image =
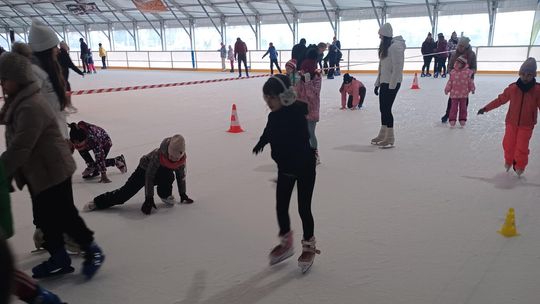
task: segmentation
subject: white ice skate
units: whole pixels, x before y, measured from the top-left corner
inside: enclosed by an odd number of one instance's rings
[[[293,232],[289,231],[288,233],[280,237],[280,244],[273,248],[269,255],[270,265],[274,265],[290,257],[294,254],[293,241]]]
[[[302,240],[302,254],[298,259],[298,265],[301,269],[302,273],[305,274],[311,267],[314,261],[314,259],[316,254],[320,254],[320,249],[319,251],[316,247],[316,242],[315,237],[312,237],[309,241]]]
[[[170,197],[165,198],[161,198],[162,202],[166,204],[169,207],[171,207],[175,205],[176,201],[175,202],[175,197],[172,195],[168,196]]]

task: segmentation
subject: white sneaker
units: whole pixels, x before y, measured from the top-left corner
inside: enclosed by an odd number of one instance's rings
[[[94,211],[96,209],[96,205],[95,205],[94,201],[90,201],[92,202],[89,202],[83,206],[83,211],[88,212]]]
[[[174,206],[175,202],[176,204],[175,197],[172,195],[168,196],[170,197],[165,198],[161,198],[162,202],[166,204],[168,206]]]

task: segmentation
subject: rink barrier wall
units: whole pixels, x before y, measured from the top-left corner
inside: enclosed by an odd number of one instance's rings
[[[109,68],[156,70],[221,71],[221,59],[218,51],[109,51],[106,60]],[[477,53],[478,73],[505,74],[516,74],[523,61],[530,56],[540,59],[540,46],[481,46],[472,48]],[[349,71],[353,73],[375,73],[378,68],[378,51],[375,47],[367,49],[342,49],[343,59],[340,64],[342,71]],[[423,62],[420,47],[406,48],[404,70],[408,73],[420,72]],[[267,50],[256,50],[248,52],[247,60],[250,71],[257,72],[269,72],[269,58],[260,58]],[[278,62],[283,68],[290,55],[290,50],[278,50]],[[79,52],[71,52],[71,56],[79,66],[81,65]],[[230,69],[230,62],[226,59],[226,72]],[[100,65],[100,58],[95,58],[96,67]],[[238,65],[235,61],[235,71]],[[434,61],[431,66],[433,69]]]

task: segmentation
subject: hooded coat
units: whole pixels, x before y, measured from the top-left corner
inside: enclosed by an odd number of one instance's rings
[[[392,42],[388,50],[388,56],[380,60],[378,71],[378,75],[375,84],[378,87],[382,83],[388,83],[390,89],[395,89],[398,83],[401,83],[403,79],[404,55],[406,47],[405,40],[400,36],[392,38]]]

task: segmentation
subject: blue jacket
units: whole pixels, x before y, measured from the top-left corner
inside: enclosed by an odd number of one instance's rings
[[[274,46],[270,47],[269,47],[267,51],[263,56],[262,58],[269,54],[270,55],[270,59],[273,60],[278,58],[278,53],[275,48]]]

